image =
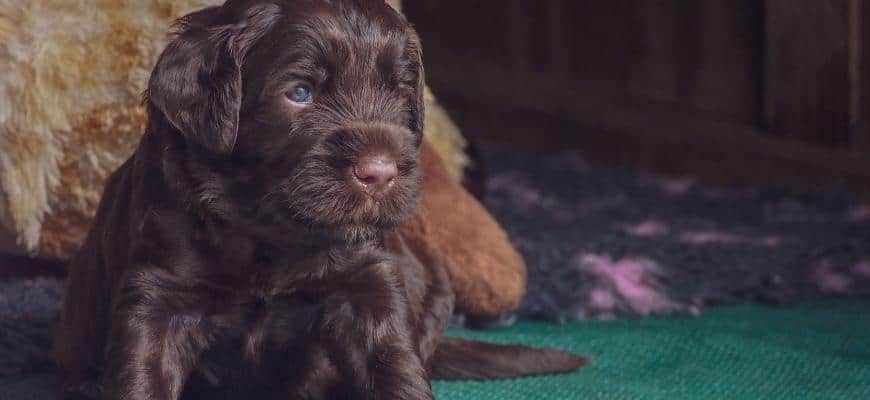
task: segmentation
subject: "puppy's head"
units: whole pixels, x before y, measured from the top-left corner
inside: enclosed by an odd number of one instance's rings
[[[423,130],[423,75],[419,39],[404,19],[381,0],[292,0],[276,1],[231,0],[223,5],[194,13],[180,19],[180,32],[161,56],[152,75],[147,94],[152,107],[183,140],[186,152],[210,166],[209,189],[220,188],[220,194],[209,193],[212,202],[216,195],[264,221],[298,224],[346,239],[366,238],[411,216],[420,187],[416,161]]]

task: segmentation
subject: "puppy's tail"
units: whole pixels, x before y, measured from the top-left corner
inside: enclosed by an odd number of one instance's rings
[[[441,380],[488,380],[571,372],[577,370],[588,363],[587,359],[560,350],[534,348],[516,345],[499,345],[461,339],[444,337],[438,345],[432,360],[431,369],[431,378]]]

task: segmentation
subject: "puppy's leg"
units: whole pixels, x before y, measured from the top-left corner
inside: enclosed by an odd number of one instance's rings
[[[393,233],[385,234],[385,245],[394,257],[402,262],[403,282],[408,292],[409,311],[416,314],[409,317],[416,326],[416,339],[420,356],[427,368],[430,360],[434,353],[438,343],[449,322],[454,310],[455,297],[448,274],[441,264],[429,257],[427,252],[413,252],[408,243],[401,234]]]
[[[395,400],[413,400],[434,399],[420,358],[411,340],[412,330],[408,323],[408,307],[398,272],[388,263],[380,262],[351,268],[336,281],[332,282],[319,332],[344,381],[332,398]]]
[[[112,315],[112,326],[106,356],[106,370],[104,374],[104,399],[155,400],[174,400],[178,399],[185,383],[203,350],[208,346],[209,340],[201,313],[203,293],[193,293],[189,286],[182,285],[169,273],[162,270],[152,269],[137,271],[129,276],[118,292]]]
[[[62,311],[54,332],[53,353],[63,375],[63,386],[64,398],[81,398],[98,399],[100,391],[98,384],[108,325],[109,303],[109,285],[93,240],[90,237],[80,252],[69,266]]]
[[[453,313],[455,298],[447,273],[439,264],[427,264],[425,268],[429,279],[429,284],[422,305],[419,309],[422,314],[419,318],[418,328],[419,334],[419,349],[421,357],[427,367],[446,328]]]

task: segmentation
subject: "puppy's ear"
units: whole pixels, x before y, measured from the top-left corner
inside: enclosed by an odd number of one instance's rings
[[[275,5],[263,5],[250,8],[234,21],[228,21],[221,7],[208,8],[185,16],[178,21],[179,33],[160,55],[149,82],[147,98],[185,138],[188,143],[199,146],[216,155],[225,156],[231,154],[237,138],[240,108],[242,98],[241,66],[248,50],[269,31],[280,16],[280,8]]]
[[[414,78],[415,84],[414,91],[410,106],[411,118],[410,128],[415,133],[417,137],[422,137],[424,129],[425,112],[424,101],[424,93],[425,77],[422,59],[422,50],[419,38],[415,32],[411,31],[407,49],[406,50],[406,57],[408,57],[411,73],[415,74]]]

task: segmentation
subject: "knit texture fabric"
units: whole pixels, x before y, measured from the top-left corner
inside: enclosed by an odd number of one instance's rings
[[[522,343],[535,346],[557,347],[594,358],[591,365],[574,374],[490,382],[435,382],[436,397],[445,400],[500,400],[523,399],[555,400],[584,399],[659,399],[668,400],[691,399],[784,399],[870,399],[870,300],[828,300],[805,303],[793,308],[779,309],[756,306],[717,307],[700,317],[647,319],[572,323],[563,326],[523,322],[507,330],[482,332],[452,331],[454,335],[504,343]]]
[[[816,301],[785,309],[750,306],[714,308],[700,317],[578,322],[564,325],[524,322],[506,330],[486,331],[451,330],[451,335],[503,343],[522,343],[535,346],[557,347],[592,357],[593,363],[575,374],[486,382],[434,382],[434,389],[439,400],[491,400],[656,399],[676,400],[685,399],[772,399],[870,399],[870,299]],[[56,375],[44,374],[0,378],[0,400],[54,400],[59,386]]]

